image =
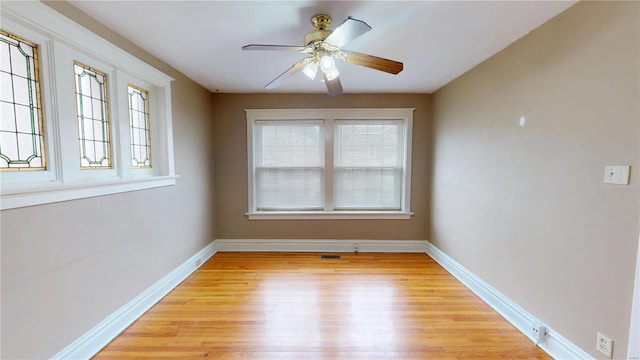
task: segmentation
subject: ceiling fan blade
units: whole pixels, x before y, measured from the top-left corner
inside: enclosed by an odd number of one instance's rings
[[[284,72],[264,87],[267,89],[272,89],[280,85],[283,81],[297,72],[306,66],[309,62],[313,61],[314,57],[307,57],[297,62]]]
[[[242,46],[242,50],[268,50],[285,51],[298,52],[302,51],[306,48],[302,46],[284,45],[273,45],[253,44]]]
[[[330,81],[326,79],[328,78],[326,76],[323,72],[323,78],[330,96],[335,96],[340,95],[343,91],[342,84],[341,86],[340,78],[338,77]]]
[[[340,50],[346,54],[345,61],[348,63],[367,67],[392,74],[396,74],[400,73],[403,69],[403,63],[366,54],[358,53],[345,50]]]
[[[335,29],[333,31],[324,41],[336,47],[340,48],[346,44],[350,41],[355,39],[372,29],[368,24],[363,21],[353,18],[349,16],[344,22]]]

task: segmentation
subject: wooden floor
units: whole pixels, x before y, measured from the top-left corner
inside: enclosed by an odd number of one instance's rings
[[[218,253],[100,352],[95,359],[188,359],[192,358],[235,359],[536,359],[551,359],[546,354],[461,284],[425,254],[341,254],[342,259],[323,259],[316,253]]]

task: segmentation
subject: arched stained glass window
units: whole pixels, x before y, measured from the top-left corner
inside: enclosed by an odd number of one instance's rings
[[[74,62],[75,83],[78,127],[79,133],[80,155],[81,168],[87,169],[104,168],[111,168],[110,130],[108,112],[107,87],[107,75],[86,65]]]
[[[37,45],[16,36],[0,30],[0,170],[45,170],[44,143],[40,86],[38,70],[38,58]]]
[[[137,168],[146,168],[151,167],[151,139],[149,119],[149,114],[148,91],[136,86],[128,84],[129,108],[130,127],[131,139],[131,147],[132,167]]]

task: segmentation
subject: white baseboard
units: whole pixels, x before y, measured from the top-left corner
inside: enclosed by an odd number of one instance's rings
[[[530,330],[533,323],[547,327],[548,333],[544,342],[537,345],[555,359],[566,360],[594,358],[472,273],[429,242],[420,240],[363,240],[295,239],[218,239],[208,245],[150,287],[56,354],[50,359],[89,359],[197,269],[196,262],[203,263],[219,251],[254,252],[353,252],[357,244],[359,252],[387,252],[426,253],[525,335],[535,342]]]
[[[220,239],[215,240],[217,251],[225,252],[354,252],[357,246],[358,252],[389,252],[412,253],[422,253],[426,252],[428,242],[423,240],[354,240],[348,239],[344,240],[330,239]]]
[[[50,359],[89,359],[93,356],[143,314],[196,270],[198,266],[206,261],[217,252],[213,241],[164,277],[109,316],[52,357]]]
[[[547,331],[547,335],[544,342],[538,343],[538,346],[555,359],[562,360],[589,359],[595,358],[588,354],[554,330],[488,284],[465,268],[428,241],[426,253],[497,312],[535,343],[536,342],[531,331],[533,323],[546,327]]]

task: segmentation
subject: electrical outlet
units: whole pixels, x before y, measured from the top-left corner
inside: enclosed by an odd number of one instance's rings
[[[630,165],[622,165],[620,166],[605,166],[604,183],[624,185],[628,185],[629,183]]]
[[[195,266],[198,267],[201,265],[201,259],[197,259],[195,263]]]
[[[356,242],[356,244],[354,244],[354,252],[356,255],[359,251],[359,246]]]
[[[532,329],[532,335],[536,343],[543,343],[547,334],[547,330],[546,327],[538,324],[532,324],[531,331]]]
[[[610,359],[612,358],[613,350],[613,340],[598,332],[597,337],[597,350],[602,353],[604,354]]]

